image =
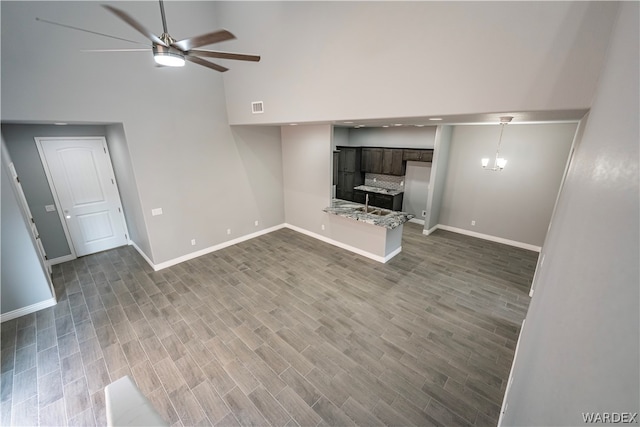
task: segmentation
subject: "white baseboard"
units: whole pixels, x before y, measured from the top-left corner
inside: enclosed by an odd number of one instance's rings
[[[427,230],[423,230],[423,234],[425,235],[429,235],[438,229],[438,225],[436,225],[431,228]]]
[[[411,219],[408,222],[419,224],[424,226],[425,222],[425,220],[416,218],[415,217]]]
[[[386,256],[385,255],[383,263],[385,263],[387,262],[397,255],[402,251],[402,245],[395,250],[390,253]]]
[[[132,244],[150,266],[156,271],[158,271],[189,260],[223,249],[228,247],[272,232],[284,228],[284,223],[276,226],[261,230],[257,232],[249,234],[200,250],[157,264],[154,264],[132,241]]]
[[[55,298],[51,298],[41,302],[28,306],[6,313],[0,314],[0,323],[7,321],[29,314],[54,306],[58,303]]]
[[[512,364],[507,382],[507,386],[505,391],[501,408],[497,425],[497,427],[502,427],[503,416],[506,411],[508,405],[507,402],[508,395],[513,381],[513,372],[519,348],[521,341],[522,334],[526,323],[526,317],[522,323],[518,339],[516,345]]]
[[[436,228],[470,236],[486,240],[504,244],[528,250],[539,252],[541,251],[541,247],[525,243],[507,239],[499,237],[475,232],[468,230],[463,229],[440,224],[433,228]],[[429,230],[429,234],[433,231]]]
[[[343,243],[313,232],[307,230],[287,223],[283,226],[294,231],[301,233],[337,247],[341,248],[384,264],[401,251],[401,247],[391,253],[385,257],[380,256],[363,250]]]
[[[47,260],[47,261],[51,266],[66,262],[71,261],[77,258],[75,255],[71,254],[59,257]]]
[[[129,243],[129,245],[133,246],[133,247],[143,258],[155,271],[154,264],[151,260],[142,250],[136,243],[130,240]]]
[[[171,260],[156,264],[132,241],[129,242],[150,266],[156,271],[202,256],[257,237],[276,231],[283,228],[287,228],[349,251],[353,252],[365,257],[381,263],[385,263],[401,252],[402,247],[400,247],[384,257],[363,250],[343,243],[324,236],[287,223],[284,223],[279,225],[272,227],[234,239],[194,252],[175,258]]]

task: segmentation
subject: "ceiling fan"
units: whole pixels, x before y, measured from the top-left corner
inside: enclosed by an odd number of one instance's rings
[[[163,29],[163,33],[159,37],[150,31],[128,14],[122,10],[109,5],[101,5],[147,38],[152,42],[152,50],[155,62],[161,66],[178,67],[185,65],[185,60],[224,73],[228,68],[201,58],[215,58],[256,62],[260,61],[260,56],[255,55],[205,50],[196,48],[236,38],[233,34],[224,29],[180,40],[176,40],[168,33],[165,15],[163,0],[159,0]],[[47,23],[129,42],[142,44],[138,42],[119,37],[84,29],[39,18],[35,20]],[[148,49],[123,49],[91,50],[91,52],[121,52],[148,51]]]

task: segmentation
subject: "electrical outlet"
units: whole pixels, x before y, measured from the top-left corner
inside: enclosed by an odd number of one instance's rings
[[[257,226],[259,225],[259,221],[257,219],[254,223],[254,226],[258,227]]]
[[[154,208],[156,209],[152,209],[152,216],[156,216],[164,214],[162,208]]]
[[[427,212],[428,211],[424,210],[422,212],[422,217],[426,217]]]
[[[400,184],[400,186],[404,186],[404,181],[401,181]]]
[[[373,178],[373,182],[377,182],[377,178]]]
[[[476,221],[474,220],[472,220],[471,223],[472,226],[475,226],[476,225]]]
[[[325,226],[323,223],[321,226],[321,230],[325,231],[323,230],[325,230]]]
[[[231,228],[227,229],[227,235],[230,235],[231,233],[231,229],[229,229]]]
[[[196,245],[196,240],[194,239],[191,240],[191,245],[194,246]]]

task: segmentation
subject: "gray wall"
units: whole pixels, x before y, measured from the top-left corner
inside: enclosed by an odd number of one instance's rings
[[[617,6],[615,2],[454,2],[440,1],[396,2],[339,2],[311,1],[237,2],[219,2],[219,19],[239,37],[234,47],[262,54],[262,61],[224,75],[230,122],[234,124],[303,122],[509,111],[538,111],[583,108],[590,106]],[[251,101],[264,101],[265,114],[251,114]]]
[[[582,138],[578,145],[566,179],[543,251],[546,260],[537,272],[535,288],[513,369],[513,383],[507,395],[507,407],[502,424],[506,426],[570,426],[583,425],[582,412],[640,412],[639,309],[639,190],[639,98],[640,4],[626,1],[622,6],[608,57]]]
[[[332,156],[331,142],[333,133],[331,125],[305,125],[292,127],[282,127],[282,158],[284,182],[284,195],[285,221],[289,224],[302,228],[315,233],[321,233],[321,225],[326,223],[326,214],[322,210],[331,204],[331,191],[330,187],[332,174],[331,164]]]
[[[336,146],[349,146],[349,128],[339,127],[334,127],[333,129],[332,152]]]
[[[333,131],[331,125],[302,125],[300,126],[282,126],[282,162],[284,181],[284,202],[286,223],[298,228],[305,232],[313,233],[316,237],[325,238],[374,255],[384,259],[385,253],[385,243],[387,230],[381,227],[358,222],[326,213],[322,210],[331,204],[331,152]]]
[[[426,218],[422,216],[422,211],[427,209],[427,202],[429,190],[429,182],[431,173],[432,163],[408,161],[406,169],[402,210],[414,215],[416,219],[424,220]]]
[[[22,211],[12,182],[12,178],[7,166],[10,161],[6,152],[4,139],[2,139],[2,158],[0,162],[1,203],[0,230],[1,239],[0,244],[1,273],[0,280],[0,313],[5,314],[53,298],[49,286],[45,270],[38,257],[37,250],[28,225]]]
[[[85,136],[106,136],[105,127],[100,125],[86,126],[77,126],[73,125],[65,126],[22,124],[8,124],[4,123],[1,128],[8,150],[11,155],[22,184],[26,199],[37,227],[41,235],[42,243],[49,259],[53,259],[71,254],[58,212],[45,212],[45,205],[51,205],[55,204],[37,148],[34,137],[62,137]]]
[[[500,131],[499,125],[483,125],[455,126],[452,135],[444,194],[440,215],[439,224],[536,246],[542,246],[577,126],[576,122],[564,124],[510,124],[505,127],[499,156],[507,158],[507,164],[503,171],[496,172],[484,170],[481,166],[481,158],[490,157],[492,166]],[[475,226],[471,226],[471,221],[476,221]]]
[[[2,2],[2,114],[5,121],[100,123],[123,123],[131,166],[134,172],[141,212],[133,213],[141,248],[146,251],[144,229],[148,236],[148,257],[157,265],[221,243],[280,224],[284,221],[282,186],[282,159],[279,128],[233,129],[228,125],[222,74],[191,63],[180,69],[156,68],[150,53],[124,53],[104,54],[82,53],[83,48],[129,48],[131,44],[80,32],[51,26],[35,21],[35,16],[140,40],[142,37],[94,2],[55,2]],[[172,34],[188,36],[206,33],[218,27],[215,2],[167,2],[166,11]],[[149,28],[159,28],[158,2],[118,2],[117,6],[125,10]],[[243,68],[257,65],[236,60],[229,71],[242,74]],[[220,49],[236,50],[236,41],[228,41]],[[150,215],[153,208],[163,208],[164,215]]]
[[[123,124],[106,125],[106,138],[122,204],[130,240],[136,245],[146,254],[152,255],[150,244],[139,195],[137,183],[132,165]]]
[[[438,224],[440,219],[440,212],[444,195],[449,158],[450,146],[453,126],[439,126],[436,133],[434,154],[431,171],[430,184],[430,189],[427,200],[427,215],[425,222],[424,230],[430,230]]]

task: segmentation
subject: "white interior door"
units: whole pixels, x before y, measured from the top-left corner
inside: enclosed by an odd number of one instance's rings
[[[119,195],[105,139],[101,137],[85,137],[83,138],[36,138],[39,151],[63,221],[66,227],[77,257],[125,245],[129,242]]]

